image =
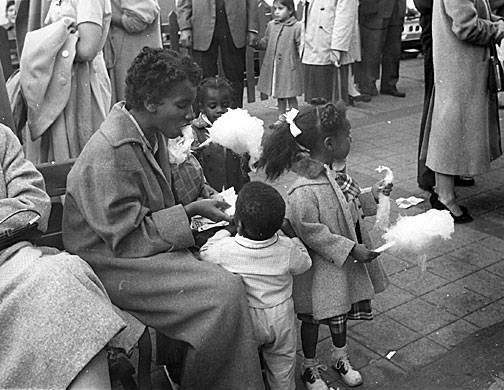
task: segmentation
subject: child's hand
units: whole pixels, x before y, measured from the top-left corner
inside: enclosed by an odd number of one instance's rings
[[[371,191],[373,195],[376,200],[378,199],[379,193],[383,193],[386,196],[390,196],[393,187],[393,183],[391,183],[385,184],[385,180],[383,179],[376,183],[372,186]]]
[[[350,255],[354,258],[356,262],[363,263],[369,263],[374,259],[380,255],[380,253],[372,251],[366,248],[365,245],[361,244],[356,244],[350,253]]]

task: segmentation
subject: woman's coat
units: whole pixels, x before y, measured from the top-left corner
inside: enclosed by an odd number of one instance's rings
[[[305,243],[312,259],[312,268],[304,274],[295,277],[293,295],[296,312],[311,314],[317,319],[323,319],[346,313],[350,310],[352,304],[362,300],[372,299],[375,293],[383,291],[388,284],[388,279],[378,258],[368,264],[356,263],[350,254],[357,240],[353,219],[346,198],[330,172],[326,172],[323,166],[313,160],[307,159],[296,169],[299,176],[288,193],[287,202],[287,217],[298,237]],[[376,212],[376,204],[369,193],[360,195],[361,205],[367,215]],[[359,208],[360,230],[363,242],[369,250],[374,248],[370,237],[364,226],[362,210]]]
[[[500,156],[501,152],[498,137],[498,118],[496,102],[496,96],[488,93],[488,72],[489,44],[496,39],[497,25],[493,20],[486,0],[434,0],[432,25],[435,92],[433,106],[431,102],[430,132],[424,140],[422,153],[426,154],[426,165],[435,172],[452,175],[474,175],[486,172],[490,166],[490,161]]]
[[[308,3],[308,8],[304,11],[302,23],[304,30],[302,36],[302,43],[301,47],[302,59],[302,63],[314,65],[325,65],[332,64],[331,53],[332,50],[338,50],[342,52],[340,61],[341,65],[350,64],[361,60],[361,48],[358,18],[358,8],[359,4],[358,0],[313,0]]]
[[[299,51],[302,26],[292,15],[289,19],[284,22],[273,20],[268,23],[265,34],[259,43],[260,48],[266,51],[260,73],[258,84],[258,89],[263,93],[276,98],[285,98],[298,96],[303,93],[303,77]]]

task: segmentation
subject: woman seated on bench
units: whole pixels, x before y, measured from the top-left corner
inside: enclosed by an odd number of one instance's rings
[[[146,47],[134,60],[126,79],[126,102],[117,103],[99,129],[93,135],[76,161],[68,177],[63,220],[63,241],[66,248],[89,262],[104,284],[113,303],[170,338],[187,342],[181,381],[181,389],[262,389],[263,385],[256,345],[254,341],[244,288],[241,278],[213,264],[198,261],[188,249],[195,244],[189,224],[191,217],[198,214],[216,221],[230,219],[221,209],[227,205],[212,199],[197,200],[185,205],[175,203],[175,191],[166,139],[181,136],[181,128],[193,119],[192,107],[201,75],[200,68],[188,57],[183,57],[173,51]]]
[[[37,247],[25,240],[1,246],[0,259],[0,388],[65,388],[106,389],[110,387],[107,359],[104,347],[126,325],[114,311],[103,286],[88,264],[76,256],[47,247]],[[40,216],[38,228],[43,231],[47,225],[51,204],[48,195],[44,192],[44,180],[32,163],[25,159],[18,139],[8,127],[0,124],[0,231],[23,227],[36,216]]]

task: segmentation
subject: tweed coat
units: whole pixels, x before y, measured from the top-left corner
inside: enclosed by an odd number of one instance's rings
[[[319,320],[346,313],[350,310],[352,304],[359,301],[373,298],[375,293],[383,291],[388,284],[388,279],[378,258],[368,264],[356,263],[349,254],[357,241],[355,226],[347,200],[335,180],[332,172],[327,172],[321,164],[310,159],[305,159],[297,168],[298,178],[288,192],[287,201],[287,217],[298,237],[304,242],[312,258],[312,268],[305,273],[294,277],[294,286],[293,295],[296,312],[310,314]],[[357,201],[364,209],[358,209],[360,230],[363,242],[369,250],[373,248],[370,236],[364,226],[363,211],[368,215],[376,211],[376,204],[371,194],[367,193],[360,196],[361,203]]]
[[[253,340],[251,324],[244,288],[240,278],[214,264],[198,261],[188,249],[195,244],[188,217],[182,204],[176,204],[166,139],[158,133],[158,150],[153,154],[149,145],[144,141],[124,106],[124,101],[113,106],[109,115],[87,144],[69,174],[63,219],[63,241],[66,249],[77,254],[91,265],[105,286],[113,303],[137,317],[141,322],[156,329],[168,337],[186,342],[191,346],[186,354],[182,389],[263,389],[256,344]],[[238,367],[245,360],[249,364]]]
[[[179,28],[181,30],[192,29],[193,49],[199,51],[206,51],[210,46],[213,36],[216,20],[216,0],[179,0],[177,7],[177,13]],[[258,32],[259,28],[258,13],[258,4],[257,0],[224,0],[226,15],[229,27],[234,45],[238,48],[242,48],[246,46],[247,42],[247,33],[251,31]]]
[[[338,50],[343,52],[340,61],[342,65],[350,64],[361,60],[361,49],[358,19],[358,8],[359,4],[358,0],[315,0],[309,2],[308,8],[304,12],[302,23],[304,28],[302,36],[301,51],[302,64],[319,65],[325,65],[332,64],[331,55],[331,50]]]
[[[434,74],[435,89],[434,102],[431,106],[430,135],[423,141],[423,153],[426,153],[426,165],[435,172],[451,175],[474,175],[486,172],[490,166],[490,161],[500,155],[500,142],[497,138],[497,118],[496,96],[488,93],[488,60],[489,54],[488,45],[496,38],[497,26],[493,21],[486,0],[435,0],[433,4],[433,19],[432,23]]]
[[[116,314],[103,286],[88,264],[76,256],[47,247],[38,248],[23,240],[0,251],[0,383],[2,388],[67,388],[76,376],[89,362],[125,325],[120,316]],[[31,162],[25,159],[18,139],[10,129],[0,124],[0,219],[6,217],[12,213],[21,210],[34,210],[41,214],[39,228],[45,230],[49,216],[51,201],[45,192],[43,178]],[[35,215],[31,212],[22,212],[8,219],[1,225],[2,229],[19,227],[28,222]]]
[[[303,93],[303,77],[299,51],[301,36],[302,24],[293,16],[283,22],[276,20],[271,20],[268,24],[264,35],[259,44],[259,48],[266,51],[260,73],[258,84],[258,89],[263,93],[276,98],[285,98],[298,96]]]

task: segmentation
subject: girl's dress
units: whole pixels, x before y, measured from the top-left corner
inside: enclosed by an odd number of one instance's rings
[[[259,43],[259,47],[266,50],[264,61],[261,68],[258,84],[258,89],[263,93],[276,98],[286,98],[300,96],[303,92],[303,77],[299,50],[302,26],[300,22],[293,16],[282,22],[275,20],[269,22],[266,29],[265,35]]]
[[[348,175],[329,169],[316,161],[306,157],[297,163],[295,171],[299,176],[288,193],[287,202],[287,216],[296,234],[306,244],[313,262],[312,268],[304,274],[295,277],[293,295],[296,312],[303,315],[300,319],[311,318],[317,321],[337,317],[342,321],[346,315],[350,319],[372,319],[370,301],[376,293],[383,291],[388,284],[388,279],[378,258],[368,264],[358,263],[349,255],[356,242],[363,242],[369,249],[374,248],[371,239],[364,225],[363,216],[375,214],[377,205],[370,193],[363,194]]]
[[[101,50],[92,61],[84,62],[75,62],[77,36],[69,26],[73,24],[77,26],[82,23],[94,23],[101,27],[100,47],[103,48],[109,29],[111,14],[110,0],[53,0],[47,14],[45,27],[30,32],[26,35],[20,68],[20,82],[27,104],[28,114],[25,138],[25,153],[27,158],[36,163],[48,161],[62,161],[77,157],[91,136],[98,128],[110,110],[111,86]]]
[[[202,166],[205,178],[210,186],[219,192],[228,188],[233,187],[237,193],[250,179],[248,175],[249,170],[248,165],[248,158],[243,157],[220,145],[213,143],[199,149],[199,145],[206,141],[209,137],[208,128],[211,124],[204,114],[200,114],[200,116],[193,121],[192,125],[195,137],[193,145],[193,150],[196,157]]]

